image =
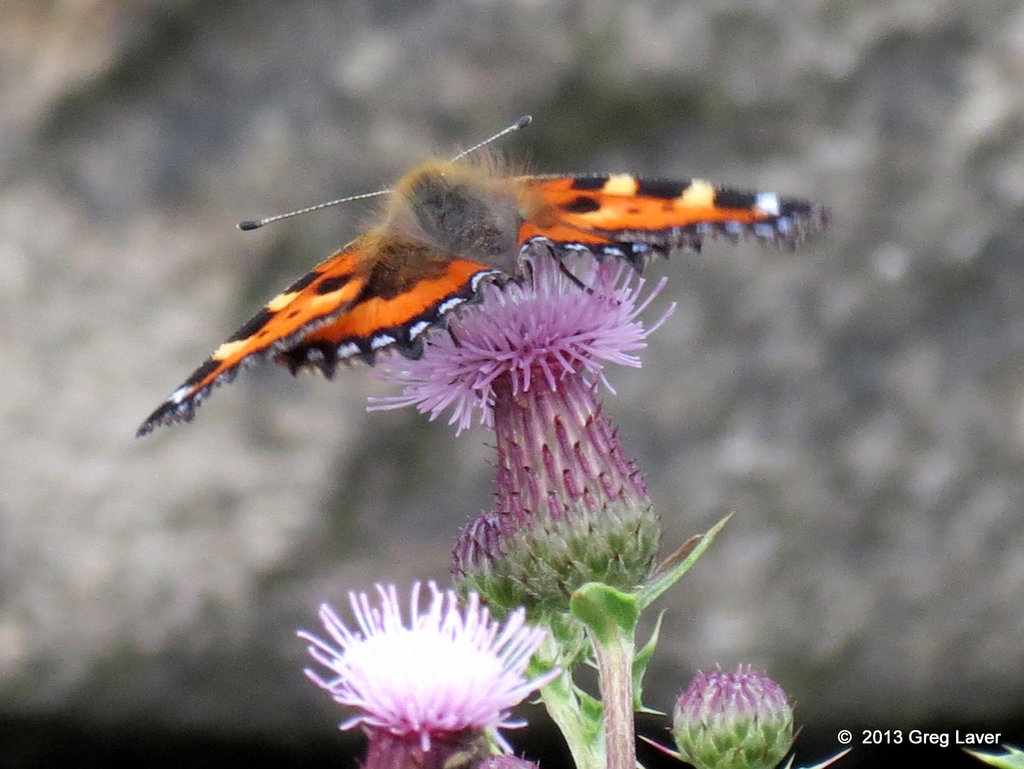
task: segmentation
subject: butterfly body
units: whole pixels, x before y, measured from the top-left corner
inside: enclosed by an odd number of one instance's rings
[[[513,176],[493,166],[432,160],[415,167],[396,184],[379,222],[273,298],[221,346],[143,422],[136,435],[147,434],[159,425],[192,420],[197,404],[217,385],[232,380],[240,368],[270,357],[295,372],[309,366],[331,377],[339,362],[360,359],[371,363],[378,352],[391,348],[412,358],[421,354],[424,334],[463,304],[479,299],[482,282],[515,276],[523,249],[546,249],[557,257],[573,252],[588,252],[596,258],[623,258],[640,270],[651,258],[684,248],[699,250],[706,236],[749,237],[792,247],[826,222],[827,212],[822,207],[769,193],[735,191],[698,180],[640,179],[627,174],[579,176]]]

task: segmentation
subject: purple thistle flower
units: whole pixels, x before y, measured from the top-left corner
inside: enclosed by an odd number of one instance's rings
[[[519,606],[563,610],[572,591],[584,582],[599,581],[630,590],[650,575],[661,534],[639,472],[625,455],[613,426],[603,414],[597,395],[602,384],[612,390],[604,375],[605,363],[640,366],[636,353],[646,346],[646,336],[666,319],[673,305],[648,329],[639,319],[666,281],[645,295],[643,279],[621,261],[579,260],[577,277],[546,252],[525,258],[522,278],[484,287],[482,303],[465,309],[449,323],[449,332],[430,335],[422,359],[387,365],[381,370],[404,385],[403,395],[375,400],[376,409],[413,405],[433,418],[450,409],[452,422],[461,431],[475,419],[495,429],[497,454],[497,509],[467,528],[454,549],[452,569],[462,591],[475,590],[499,613]]]
[[[678,699],[674,708],[672,732],[681,758],[699,769],[770,769],[780,762],[793,744],[793,710],[783,689],[766,675],[741,666],[730,674],[718,669],[709,673],[699,673]]]
[[[395,586],[377,586],[379,603],[373,606],[367,593],[349,593],[357,627],[350,630],[326,604],[320,607],[320,618],[330,638],[330,643],[302,630],[298,635],[310,643],[309,654],[331,673],[326,678],[307,668],[306,675],[341,704],[360,711],[340,725],[341,730],[363,725],[372,736],[367,767],[390,765],[396,751],[414,751],[421,757],[440,745],[451,751],[480,742],[479,737],[486,736],[502,741],[496,730],[523,725],[510,719],[509,710],[532,692],[560,675],[557,668],[530,680],[524,676],[532,656],[546,638],[546,630],[525,625],[523,610],[511,612],[502,624],[492,618],[475,593],[469,595],[463,610],[454,591],[442,591],[432,582],[428,583],[428,605],[421,608],[421,584],[414,583],[407,618],[403,614]]]
[[[524,259],[524,278],[483,287],[483,302],[467,308],[449,323],[450,333],[434,333],[427,339],[423,356],[416,361],[386,362],[379,368],[386,378],[404,385],[403,395],[372,399],[372,409],[386,409],[412,405],[432,419],[451,408],[450,424],[456,424],[459,432],[470,426],[477,412],[481,424],[492,425],[498,387],[504,381],[514,397],[539,385],[556,391],[565,377],[583,374],[597,379],[614,392],[603,373],[604,362],[640,367],[636,352],[646,347],[645,338],[675,309],[673,304],[649,330],[638,319],[667,281],[663,278],[644,300],[640,298],[645,283],[630,266],[619,260],[600,263],[588,258],[584,274],[574,281],[554,258],[542,254]]]

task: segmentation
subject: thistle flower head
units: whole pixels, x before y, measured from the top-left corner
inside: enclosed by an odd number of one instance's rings
[[[510,719],[509,710],[533,691],[549,682],[561,672],[556,669],[530,680],[524,675],[532,655],[545,639],[545,630],[525,625],[523,611],[510,613],[503,623],[494,620],[475,594],[470,594],[463,610],[454,591],[442,591],[428,582],[427,606],[421,606],[421,584],[413,585],[407,618],[403,613],[395,586],[378,586],[376,603],[365,593],[350,593],[350,604],[356,621],[351,629],[325,604],[319,614],[330,640],[326,641],[302,630],[298,635],[309,643],[310,655],[329,672],[325,677],[307,668],[306,675],[341,704],[359,711],[339,726],[345,730],[361,724],[371,732],[371,755],[374,749],[372,734],[379,733],[382,740],[377,750],[394,750],[396,745],[426,753],[435,743],[465,745],[464,736],[486,734],[500,740],[497,729],[523,725]]]
[[[665,282],[644,296],[644,281],[624,262],[587,259],[576,263],[577,274],[546,252],[526,256],[520,279],[485,287],[481,304],[467,308],[449,323],[448,333],[432,334],[421,359],[385,368],[387,376],[405,385],[403,396],[377,400],[377,407],[412,405],[434,418],[449,408],[460,431],[476,416],[495,430],[497,457],[497,509],[463,535],[454,552],[452,570],[461,589],[479,592],[497,613],[516,607],[562,610],[574,588],[590,580],[631,589],[650,574],[661,535],[639,472],[624,454],[615,430],[602,412],[597,393],[602,383],[611,390],[604,376],[605,363],[640,366],[636,353],[646,345],[646,336],[668,316],[671,307],[648,329],[639,318]]]
[[[481,424],[492,424],[496,382],[506,380],[513,396],[537,386],[555,391],[564,376],[584,374],[596,378],[611,389],[602,372],[605,362],[635,367],[641,365],[635,353],[646,346],[645,339],[672,311],[672,307],[649,329],[638,318],[664,285],[664,278],[646,297],[642,297],[644,283],[624,261],[598,262],[588,258],[579,277],[571,277],[564,264],[544,253],[523,260],[523,278],[484,287],[482,303],[465,309],[449,322],[449,333],[433,333],[427,340],[423,356],[415,361],[386,362],[379,368],[384,377],[405,386],[401,396],[375,398],[371,408],[397,408],[411,404],[434,419],[451,408],[450,421],[460,432],[471,425],[476,414]]]
[[[605,363],[640,366],[636,353],[646,346],[646,337],[672,312],[672,306],[649,328],[639,318],[666,282],[645,295],[643,279],[624,261],[571,256],[560,259],[543,250],[524,256],[521,277],[482,288],[482,301],[450,320],[447,331],[429,336],[421,359],[382,366],[383,375],[404,385],[402,396],[376,399],[376,409],[413,405],[433,418],[448,410],[459,431],[471,424],[475,416],[495,429],[497,456],[497,506],[484,522],[469,529],[456,546],[451,567],[461,590],[479,592],[498,614],[523,605],[531,611],[563,610],[573,589],[591,580],[630,590],[650,575],[660,540],[660,529],[639,472],[623,452],[615,430],[603,413],[597,395],[601,385],[611,389],[604,375]]]
[[[765,675],[740,666],[735,673],[727,673],[719,670],[698,674],[678,699],[674,708],[672,733],[682,759],[700,769],[770,769],[778,764],[789,750],[793,741],[793,712],[785,691]]]

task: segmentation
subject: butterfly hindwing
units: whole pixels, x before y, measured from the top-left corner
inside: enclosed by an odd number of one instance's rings
[[[734,238],[749,236],[793,248],[810,232],[824,225],[827,215],[826,210],[798,199],[782,198],[773,193],[738,191],[695,179],[682,180],[646,179],[626,174],[568,177],[526,177],[523,181],[544,204],[536,218],[523,222],[519,232],[519,245],[538,238],[548,241],[557,250],[586,250],[601,258],[606,256],[623,257],[641,269],[650,256],[682,248],[700,249],[704,236],[724,236]]]

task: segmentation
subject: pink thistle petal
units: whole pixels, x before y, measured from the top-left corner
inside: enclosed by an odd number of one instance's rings
[[[325,604],[319,612],[330,643],[302,630],[298,635],[309,643],[309,654],[330,673],[326,678],[307,668],[306,675],[341,704],[360,710],[340,725],[343,730],[362,725],[404,736],[417,734],[424,752],[430,748],[431,735],[459,733],[471,729],[497,734],[497,729],[521,725],[510,719],[510,709],[538,688],[550,682],[561,672],[556,669],[531,680],[523,676],[532,656],[547,636],[545,630],[526,625],[522,611],[513,612],[501,623],[493,619],[474,593],[461,609],[454,591],[442,592],[431,581],[425,609],[420,603],[421,583],[414,584],[406,618],[403,614],[395,586],[377,586],[378,602],[372,604],[367,593],[349,594],[357,631],[350,628]]]
[[[645,338],[675,309],[672,304],[652,327],[646,330],[639,317],[666,284],[663,278],[646,297],[641,298],[645,283],[626,263],[586,261],[578,284],[568,276],[555,259],[543,254],[526,259],[522,279],[484,286],[482,304],[466,308],[449,323],[450,333],[432,333],[427,340],[424,354],[420,360],[385,362],[379,369],[384,377],[404,386],[403,395],[371,399],[371,410],[414,406],[433,420],[450,408],[449,422],[460,432],[471,425],[476,414],[483,425],[492,424],[495,380],[508,376],[514,396],[540,384],[554,391],[565,376],[581,374],[595,378],[613,391],[603,372],[605,362],[639,368],[641,360],[634,354],[646,346]]]

